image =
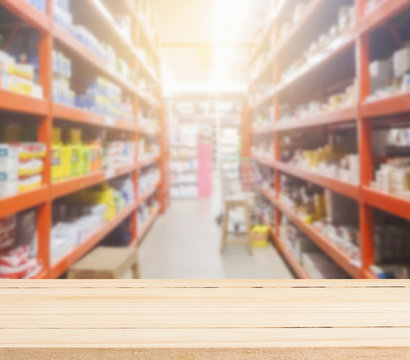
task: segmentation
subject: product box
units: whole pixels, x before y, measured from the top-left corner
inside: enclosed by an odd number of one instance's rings
[[[28,247],[30,256],[34,258],[37,257],[37,210],[28,210],[17,215],[17,223],[16,238],[19,245],[23,245]]]
[[[269,227],[265,226],[256,226],[252,229],[251,238],[252,242],[252,246],[258,248],[265,248],[268,246],[269,240],[269,234],[270,230]]]
[[[385,60],[378,60],[371,63],[369,68],[371,80],[371,86],[372,94],[387,87],[392,84],[394,74],[393,73],[393,62],[392,58]]]
[[[52,174],[52,180],[55,181],[61,180],[63,177],[62,155],[62,146],[57,145],[53,145],[52,148],[52,160],[51,158],[52,166],[51,172]]]
[[[10,175],[10,173],[0,171],[0,198],[3,198],[13,196],[17,194],[18,192],[18,180],[17,175],[13,176]]]
[[[8,144],[0,144],[0,172],[3,172],[17,175],[19,162],[19,158],[18,151],[16,147]]]
[[[410,45],[407,45],[407,46],[395,52],[393,56],[394,70],[394,76],[398,78],[403,76],[408,72],[410,71]]]

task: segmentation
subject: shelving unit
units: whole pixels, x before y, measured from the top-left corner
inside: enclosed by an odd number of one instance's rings
[[[282,214],[286,216],[326,254],[353,278],[375,278],[369,267],[375,264],[374,209],[378,209],[405,219],[410,220],[410,200],[376,190],[370,187],[373,175],[372,132],[376,119],[410,114],[410,93],[395,94],[389,97],[371,101],[366,100],[371,92],[369,65],[371,61],[371,53],[370,38],[375,32],[401,13],[410,9],[409,0],[385,1],[370,13],[365,14],[366,0],[353,0],[356,16],[356,25],[335,48],[328,50],[285,81],[281,81],[281,63],[285,57],[288,64],[297,59],[292,58],[305,32],[313,31],[312,19],[320,13],[329,3],[325,0],[311,0],[306,6],[303,13],[285,38],[269,50],[269,35],[279,32],[281,19],[289,18],[289,10],[297,1],[280,1],[277,8],[250,56],[250,65],[254,62],[260,52],[265,51],[265,61],[251,78],[250,91],[251,97],[244,107],[243,122],[248,123],[244,128],[247,132],[248,140],[262,135],[271,137],[275,145],[274,160],[252,154],[250,149],[251,145],[247,144],[247,151],[257,162],[275,169],[275,195],[261,188],[262,194],[273,203],[278,213],[276,229],[272,229],[274,241],[288,263],[298,277],[303,278],[309,277],[279,238],[279,226]],[[362,263],[360,267],[355,266],[349,258],[311,225],[307,224],[290,208],[281,200],[280,174],[287,174],[356,200],[359,206],[360,242]],[[281,138],[285,133],[323,126],[329,128],[338,125],[348,123],[357,129],[359,158],[360,162],[360,184],[351,184],[281,162]],[[358,96],[354,105],[292,121],[280,121],[280,109],[285,91],[296,93],[301,89],[308,89],[312,91],[325,91],[322,84],[311,81],[314,76],[320,78],[324,76],[323,67],[330,68],[336,64],[347,52],[353,52],[358,91]],[[252,117],[267,105],[273,106],[274,115],[271,123],[256,129],[252,129]],[[263,93],[258,90],[259,84],[263,89]]]
[[[34,278],[58,278],[74,263],[83,256],[128,218],[132,219],[132,234],[133,240],[130,246],[137,246],[159,214],[165,211],[168,201],[169,185],[163,180],[153,185],[151,189],[125,208],[115,217],[69,253],[55,263],[50,264],[50,234],[52,222],[52,204],[55,199],[104,182],[111,179],[127,174],[132,176],[136,196],[138,196],[138,177],[142,168],[158,163],[162,179],[169,178],[166,162],[167,142],[167,127],[163,109],[161,82],[159,73],[160,59],[155,41],[150,36],[146,28],[142,26],[142,19],[137,15],[136,10],[127,0],[120,0],[118,6],[126,6],[133,17],[133,31],[144,37],[144,41],[132,43],[124,36],[103,0],[86,0],[94,12],[95,21],[105,22],[104,28],[116,37],[128,53],[128,59],[133,59],[129,64],[137,73],[138,79],[143,77],[148,81],[155,95],[148,95],[110,69],[102,60],[54,21],[53,12],[55,0],[47,0],[46,14],[39,11],[26,0],[0,0],[0,6],[17,18],[24,24],[34,27],[40,33],[40,44],[38,52],[39,62],[39,83],[44,89],[44,99],[38,99],[0,90],[0,111],[24,115],[33,119],[38,126],[38,140],[47,144],[47,153],[43,178],[43,184],[40,188],[11,197],[0,199],[0,217],[5,217],[33,207],[37,207],[38,259],[44,268]],[[137,154],[133,165],[113,169],[109,171],[100,171],[59,182],[51,182],[51,149],[53,124],[55,120],[85,125],[92,127],[104,128],[108,131],[125,132],[138,144],[140,138],[144,136],[156,137],[162,154],[151,159],[140,160]],[[107,78],[131,94],[134,111],[134,122],[127,122],[56,103],[52,99],[52,53],[55,46],[59,46],[100,75]],[[147,224],[138,224],[136,213],[139,206],[157,191],[160,206]],[[158,132],[141,126],[138,112],[140,108],[155,111],[159,126]],[[155,69],[143,61],[137,50],[137,46],[146,47],[146,51],[155,58]]]

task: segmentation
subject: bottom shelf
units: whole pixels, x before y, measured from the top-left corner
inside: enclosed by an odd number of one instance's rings
[[[283,257],[296,276],[300,279],[310,279],[310,277],[287,247],[277,236],[274,228],[270,227],[270,233],[273,239],[275,244],[278,251]]]
[[[81,258],[96,245],[105,237],[127,218],[136,209],[138,205],[136,201],[129,205],[124,209],[112,220],[106,224],[100,229],[77,247],[61,259],[51,266],[49,273],[47,277],[50,278],[56,278],[60,277],[63,273],[67,271],[69,267],[79,260]]]
[[[280,252],[283,256],[290,267],[300,280],[301,279],[310,279],[310,277],[308,274],[291,252],[284,243],[279,240],[281,239],[277,239],[277,243],[279,244],[280,248]]]
[[[158,208],[151,217],[150,219],[145,222],[145,224],[143,224],[140,231],[139,230],[137,241],[133,241],[130,245],[130,247],[136,247],[142,240],[147,233],[150,228],[153,224],[157,218],[160,212],[160,209]]]

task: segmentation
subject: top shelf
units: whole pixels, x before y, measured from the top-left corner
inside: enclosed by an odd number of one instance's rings
[[[42,32],[50,32],[51,26],[51,20],[48,16],[37,9],[33,6],[26,0],[2,0],[1,4],[12,13],[16,15],[25,21],[29,24],[37,29]]]
[[[365,33],[373,30],[377,27],[383,24],[388,20],[396,15],[403,10],[409,7],[410,4],[408,0],[385,0],[384,3],[380,4],[376,9],[364,17],[359,21],[359,33]]]
[[[106,64],[89,50],[73,36],[56,24],[50,16],[39,11],[26,0],[1,0],[0,5],[4,6],[9,11],[43,33],[50,33],[67,47],[88,61],[92,65],[123,87],[132,92],[136,93],[135,87],[119,76],[108,69]],[[97,14],[107,23],[109,29],[113,32],[126,48],[131,50],[131,52],[140,65],[145,74],[159,87],[161,83],[159,78],[154,71],[141,57],[139,52],[126,36],[123,34],[116,24],[114,19],[110,12],[101,0],[87,0],[95,9]],[[135,16],[138,20],[138,16],[135,13]]]
[[[375,9],[375,10],[359,19],[356,33],[361,34],[372,31],[377,27],[381,25],[410,6],[409,0],[386,0]],[[254,78],[253,82],[260,78],[270,65],[284,50],[302,30],[305,25],[320,8],[325,4],[325,0],[311,0],[306,8],[304,13],[297,24],[295,24],[289,34],[283,40],[278,43],[273,51],[268,55],[265,63],[262,68]],[[273,27],[275,22],[283,11],[284,4],[282,2],[274,16],[268,23],[261,37],[250,56],[249,63],[252,63],[256,58]],[[288,0],[287,4],[291,2]]]

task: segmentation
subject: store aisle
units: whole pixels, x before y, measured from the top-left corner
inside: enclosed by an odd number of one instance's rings
[[[216,224],[214,220],[219,207],[214,200],[173,200],[172,205],[165,215],[161,216],[147,235],[140,247],[139,253],[142,278],[207,279],[238,278],[294,278],[274,248],[270,247],[266,249],[255,249],[253,256],[249,256],[245,247],[239,247],[233,246],[228,248],[223,256],[219,253],[220,239],[220,229]]]

